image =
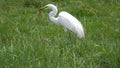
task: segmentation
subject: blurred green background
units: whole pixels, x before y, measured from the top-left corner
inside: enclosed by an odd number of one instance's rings
[[[118,0],[0,0],[0,68],[120,68],[120,1]],[[52,10],[44,10],[41,15],[42,16],[38,16],[38,9],[43,6],[44,6],[48,4],[51,3],[57,6],[59,12],[62,11],[66,11],[73,15],[74,16],[79,20],[80,20],[83,25],[85,32],[85,38],[83,39],[79,39],[74,35],[76,34],[72,34],[71,41],[66,38],[67,33],[65,33],[62,26],[58,26],[53,23],[49,20],[48,13]]]

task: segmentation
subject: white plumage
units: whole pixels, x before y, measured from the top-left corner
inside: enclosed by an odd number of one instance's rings
[[[52,4],[49,4],[47,5],[41,9],[46,8],[52,9],[53,10],[49,13],[49,17],[52,22],[58,25],[60,25],[64,26],[65,30],[69,30],[75,33],[79,38],[83,38],[85,35],[84,34],[84,30],[82,25],[80,21],[78,20],[73,16],[67,12],[64,11],[60,12],[58,17],[55,17],[55,15],[56,15],[58,11],[56,6]],[[40,8],[39,12],[41,10]]]

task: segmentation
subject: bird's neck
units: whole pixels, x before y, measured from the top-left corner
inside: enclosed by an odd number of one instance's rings
[[[50,20],[56,24],[57,24],[57,18],[55,17],[58,11],[56,7],[55,9],[51,9],[53,10],[49,13],[49,16]]]

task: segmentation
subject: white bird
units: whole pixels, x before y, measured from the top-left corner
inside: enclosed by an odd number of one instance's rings
[[[44,9],[47,8],[51,9],[53,10],[49,13],[49,17],[52,22],[58,25],[60,25],[64,26],[64,27],[66,31],[69,30],[74,32],[79,38],[83,38],[85,35],[84,34],[84,30],[82,25],[80,21],[78,20],[73,16],[67,12],[64,11],[60,12],[58,17],[55,17],[58,11],[56,6],[52,4],[49,4],[39,9],[39,12]]]

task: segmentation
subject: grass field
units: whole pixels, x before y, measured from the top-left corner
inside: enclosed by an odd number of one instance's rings
[[[118,0],[68,0],[64,1],[60,0],[0,0],[0,68],[120,68],[120,1]],[[81,21],[84,27],[85,33],[85,38],[83,39],[78,39],[73,33],[72,36],[73,36],[71,40],[67,40],[66,35],[68,34],[64,32],[64,30],[62,26],[58,26],[51,22],[48,17],[48,12],[49,14],[50,10],[44,10],[41,16],[38,16],[38,9],[48,3],[52,3],[56,5],[58,8],[59,12],[63,10],[68,12],[70,13]],[[76,40],[76,42],[73,41]]]

